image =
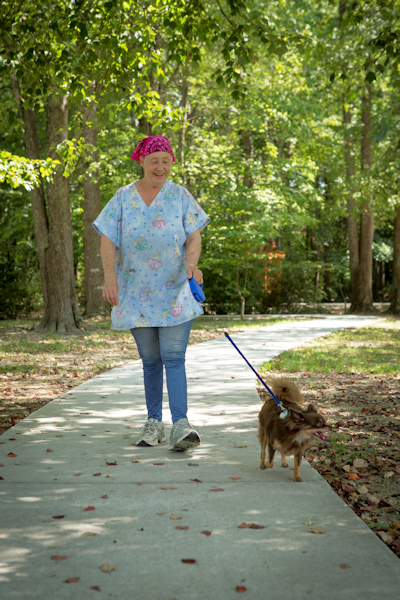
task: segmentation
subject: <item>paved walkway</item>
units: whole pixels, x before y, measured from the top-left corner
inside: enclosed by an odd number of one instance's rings
[[[125,600],[223,600],[237,598],[237,586],[245,586],[244,598],[259,600],[342,599],[383,600],[398,597],[400,578],[400,561],[341,500],[317,472],[304,460],[301,471],[304,483],[293,483],[291,469],[260,470],[257,434],[257,415],[260,404],[251,371],[225,338],[189,347],[187,355],[191,420],[201,431],[203,444],[191,453],[168,453],[166,443],[155,448],[139,448],[132,444],[145,417],[141,364],[137,361],[96,377],[40,409],[1,436],[0,459],[4,466],[1,470],[0,588],[5,599],[56,599],[119,598]],[[345,327],[371,324],[376,320],[368,317],[333,317],[267,327],[233,335],[243,352],[256,365],[289,348]],[[308,533],[307,519],[327,531],[323,534]],[[238,529],[241,522],[261,524],[263,529]],[[107,562],[116,569],[105,573],[99,567]],[[165,420],[169,434],[169,411],[166,404]],[[195,559],[193,564],[183,563],[181,559]]]

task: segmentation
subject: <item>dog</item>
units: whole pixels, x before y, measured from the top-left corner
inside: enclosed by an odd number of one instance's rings
[[[259,414],[259,439],[261,446],[261,460],[260,469],[273,468],[274,455],[276,450],[281,451],[282,467],[289,467],[285,456],[294,455],[294,481],[301,482],[300,471],[300,463],[306,449],[309,445],[313,437],[327,442],[327,436],[322,432],[332,430],[324,418],[317,410],[313,404],[309,404],[306,410],[301,405],[304,399],[298,387],[285,376],[268,380],[268,382],[273,392],[290,413],[283,419],[280,418],[280,409],[273,398],[269,397],[265,402]],[[265,452],[268,443],[268,460],[265,464]]]

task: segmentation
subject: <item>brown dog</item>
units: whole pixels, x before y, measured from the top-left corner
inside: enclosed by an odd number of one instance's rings
[[[261,446],[261,469],[272,468],[275,451],[280,450],[282,461],[282,467],[288,467],[285,456],[294,454],[294,481],[302,481],[300,474],[300,465],[302,457],[313,437],[327,441],[327,436],[322,432],[331,430],[330,426],[326,424],[324,417],[318,413],[316,408],[310,403],[306,410],[300,405],[304,399],[298,387],[288,379],[284,377],[268,380],[270,388],[290,413],[283,419],[280,418],[280,410],[273,398],[269,397],[265,402],[259,414],[259,439]],[[265,451],[268,443],[268,460],[265,465]]]

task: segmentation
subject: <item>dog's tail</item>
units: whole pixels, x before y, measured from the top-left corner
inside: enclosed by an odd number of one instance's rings
[[[285,402],[293,403],[299,405],[301,405],[304,400],[304,398],[299,388],[289,379],[285,377],[271,377],[267,379],[267,383],[271,388],[273,392],[278,398],[280,401]]]

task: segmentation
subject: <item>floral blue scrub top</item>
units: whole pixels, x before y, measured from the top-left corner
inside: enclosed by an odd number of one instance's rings
[[[119,305],[112,308],[112,329],[123,330],[139,327],[155,327],[176,325],[190,320],[204,313],[201,305],[193,298],[186,274],[186,249],[184,245],[187,237],[197,229],[202,230],[209,222],[209,218],[190,193],[183,187],[167,180],[149,207],[145,204],[133,183],[119,189],[94,222],[93,226],[98,233],[106,235],[117,247],[116,260],[116,272],[119,288],[118,296]]]

